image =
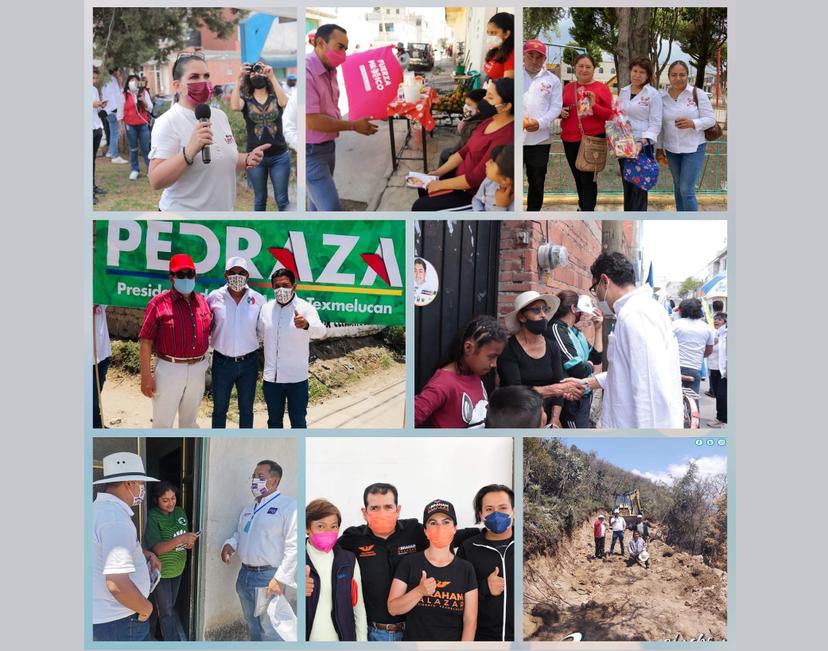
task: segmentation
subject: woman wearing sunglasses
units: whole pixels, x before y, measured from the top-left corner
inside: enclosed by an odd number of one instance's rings
[[[528,291],[520,294],[515,298],[513,311],[505,316],[505,326],[512,334],[497,362],[500,386],[523,385],[531,387],[544,398],[544,405],[549,421],[553,427],[561,427],[560,416],[564,400],[580,400],[584,390],[580,381],[574,378],[564,378],[560,348],[546,336],[549,320],[559,307],[560,299],[553,295],[542,295],[535,291]]]
[[[172,68],[172,88],[175,94],[175,100],[171,108],[156,121],[152,134],[152,147],[150,152],[149,181],[154,190],[163,190],[159,203],[160,211],[234,211],[238,172],[258,167],[269,144],[263,144],[246,153],[240,153],[227,116],[221,109],[208,106],[213,93],[208,65],[200,53],[186,53],[179,56]]]

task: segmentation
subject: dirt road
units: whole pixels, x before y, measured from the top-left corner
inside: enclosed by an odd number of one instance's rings
[[[629,566],[616,547],[616,555],[599,561],[594,558],[593,518],[575,530],[572,541],[564,541],[556,557],[547,556],[524,561],[524,635],[528,640],[561,640],[572,632],[581,632],[584,641],[634,641],[691,640],[703,635],[705,640],[721,640],[727,637],[727,573],[704,564],[701,557],[677,551],[663,542],[657,525],[650,528],[651,568],[647,569],[638,565]],[[627,543],[632,532],[627,531],[624,538]],[[607,551],[611,536],[607,535]]]
[[[309,406],[307,420],[309,428],[399,428],[403,426],[405,399],[405,366],[395,362],[390,367],[337,390],[329,396]],[[104,422],[111,428],[151,428],[152,402],[142,395],[137,378],[111,372],[106,381],[103,393]],[[267,428],[267,412],[264,402],[257,402],[254,407],[254,428]],[[212,403],[205,398],[198,420],[199,428],[210,428]],[[238,423],[232,414],[228,417],[228,428],[236,428]]]

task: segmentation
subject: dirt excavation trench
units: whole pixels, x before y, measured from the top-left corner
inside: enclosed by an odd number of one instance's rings
[[[563,540],[554,556],[535,557],[524,562],[524,631],[527,640],[561,640],[571,633],[581,633],[583,641],[603,641],[722,640],[727,638],[727,572],[705,565],[701,556],[695,556],[676,550],[663,542],[658,524],[651,525],[649,548],[652,566],[648,569],[637,565],[628,566],[626,556],[608,554],[612,532],[607,531],[605,560],[595,559],[593,531],[594,516],[575,530],[571,540]],[[632,532],[625,531],[625,543],[629,542]]]

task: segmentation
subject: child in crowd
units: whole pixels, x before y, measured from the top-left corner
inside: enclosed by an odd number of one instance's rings
[[[530,387],[523,385],[514,385],[499,388],[493,392],[489,401],[485,428],[512,428],[517,429],[540,428],[546,427],[547,419],[543,404],[543,399],[539,393]]]
[[[488,398],[482,378],[496,368],[497,359],[502,352],[509,335],[494,317],[484,315],[473,318],[458,334],[444,363],[439,367],[420,393],[415,398],[415,427],[431,426],[437,428],[459,428],[482,427],[486,418]]]
[[[492,148],[491,157],[486,163],[486,176],[472,200],[473,211],[514,211],[514,189],[513,185],[514,171],[514,146],[501,144]]]

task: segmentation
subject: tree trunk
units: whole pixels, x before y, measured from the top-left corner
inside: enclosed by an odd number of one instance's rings
[[[630,83],[629,69],[631,60],[637,57],[649,57],[649,30],[650,8],[617,8],[617,29],[618,37],[616,47],[616,69],[618,77],[618,86],[619,90]]]
[[[624,254],[623,232],[624,224],[623,220],[602,220],[602,251],[607,253],[618,252]]]

